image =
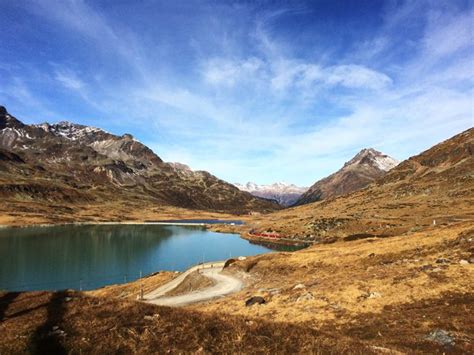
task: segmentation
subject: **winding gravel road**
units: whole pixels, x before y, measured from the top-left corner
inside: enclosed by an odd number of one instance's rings
[[[224,296],[238,291],[242,289],[243,285],[242,281],[234,277],[227,275],[221,273],[224,263],[220,262],[218,263],[210,263],[194,267],[188,270],[173,280],[144,296],[144,301],[158,305],[169,306],[183,306],[194,303],[201,302]],[[214,281],[214,286],[180,295],[174,296],[166,296],[167,293],[175,288],[191,273],[198,269],[202,275]]]

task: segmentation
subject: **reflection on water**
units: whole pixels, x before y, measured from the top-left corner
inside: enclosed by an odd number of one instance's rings
[[[109,284],[120,283],[137,279],[141,273],[144,275],[161,270],[183,270],[201,261],[221,260],[234,256],[246,256],[269,252],[269,248],[259,245],[254,245],[234,234],[215,233],[198,226],[125,225],[84,225],[74,226],[38,227],[0,229],[0,290],[49,290],[69,288],[78,289],[92,289]]]
[[[289,244],[285,244],[275,243],[258,240],[250,240],[249,242],[252,244],[263,246],[269,249],[276,251],[280,251],[291,252],[300,250],[308,247],[311,244]]]
[[[201,224],[225,224],[238,225],[242,225],[245,223],[239,220],[231,220],[209,219],[180,219],[178,220],[149,220],[146,222],[154,222],[165,223],[174,224],[178,223]]]

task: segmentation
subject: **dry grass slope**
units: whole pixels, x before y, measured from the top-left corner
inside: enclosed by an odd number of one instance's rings
[[[331,331],[341,337],[349,337],[368,346],[381,346],[389,349],[406,352],[442,353],[448,351],[466,353],[474,351],[474,319],[471,314],[474,301],[474,223],[465,223],[456,226],[432,228],[406,236],[387,238],[370,238],[352,241],[339,241],[332,244],[318,245],[293,253],[277,253],[258,256],[235,262],[226,270],[246,280],[247,287],[240,292],[211,303],[191,306],[192,309],[223,316],[233,315],[278,322],[290,322],[318,330]],[[428,339],[429,335],[438,330],[446,331],[456,344],[447,346]],[[245,307],[245,300],[253,296],[262,296],[266,301],[265,305]]]
[[[47,353],[51,354],[74,353],[110,354],[115,353],[138,353],[142,354],[165,353],[343,353],[371,353],[363,345],[345,338],[341,338],[305,327],[286,323],[275,323],[263,321],[251,321],[241,317],[230,317],[222,318],[191,311],[161,307],[140,303],[85,296],[81,293],[64,291],[56,293],[41,292],[16,294],[14,293],[0,294],[0,331],[2,338],[0,345],[0,353]]]

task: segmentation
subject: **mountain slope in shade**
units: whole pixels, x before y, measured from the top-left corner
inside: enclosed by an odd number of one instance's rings
[[[281,205],[286,207],[291,205],[295,203],[298,199],[308,188],[306,187],[299,187],[293,184],[289,184],[284,182],[279,182],[268,185],[260,185],[250,182],[246,184],[241,184],[235,183],[234,185],[238,187],[240,190],[248,192],[255,196],[277,201]]]
[[[49,202],[66,202],[86,201],[98,203],[105,201],[141,201],[158,206],[168,205],[185,208],[242,213],[255,210],[260,211],[272,210],[278,208],[277,204],[252,196],[204,171],[184,171],[164,162],[150,149],[128,134],[117,136],[100,129],[67,122],[52,124],[26,125],[8,113],[6,109],[0,106],[0,195],[11,200],[26,200]]]
[[[374,149],[370,148],[361,150],[356,156],[349,161],[345,163],[343,167],[335,173],[317,182],[313,185],[296,201],[295,205],[301,205],[342,195],[361,189],[384,175],[400,162]]]
[[[255,226],[257,231],[274,230],[289,238],[320,242],[331,242],[338,238],[348,241],[373,237],[387,237],[395,235],[409,234],[429,227],[442,228],[461,223],[472,223],[474,219],[474,141],[474,127],[437,145],[418,155],[405,160],[366,188],[333,199],[325,200],[281,211],[262,217]]]

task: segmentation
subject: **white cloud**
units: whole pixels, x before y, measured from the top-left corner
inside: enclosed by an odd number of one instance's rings
[[[64,69],[59,69],[55,71],[55,77],[54,75],[55,80],[56,80],[66,88],[74,90],[79,91],[85,87],[85,83],[80,79],[78,78],[77,74],[70,70]]]
[[[306,70],[306,65],[298,63],[297,61],[286,59],[280,59],[277,61],[269,64],[272,71],[270,81],[270,85],[271,89],[275,91],[280,92],[284,91],[290,88],[298,81],[300,81]]]
[[[97,51],[108,51],[110,56],[117,55],[128,63],[131,68],[141,75],[141,79],[148,79],[151,72],[143,62],[143,49],[137,36],[133,33],[127,30],[127,26],[114,26],[103,13],[98,11],[83,0],[33,0],[32,3],[27,2],[26,9],[55,22],[65,28],[73,31],[83,36],[93,40],[97,47]]]
[[[272,87],[276,90],[284,90],[292,87],[303,88],[311,88],[311,86],[318,86],[323,85],[328,87],[335,86],[342,86],[347,88],[360,89],[360,88],[377,90],[385,87],[391,84],[392,80],[385,74],[360,65],[353,64],[324,67],[317,64],[305,64],[307,63],[298,64],[294,61],[287,60],[277,66],[276,74],[272,79]]]
[[[472,48],[474,44],[473,12],[462,15],[456,15],[446,14],[436,11],[430,14],[424,42],[425,50],[435,57],[440,57],[452,54],[457,51],[471,47]]]
[[[377,90],[385,87],[391,84],[392,81],[386,74],[372,70],[366,67],[352,64],[353,65],[347,65],[335,66],[327,68],[327,75],[325,78],[325,83],[336,85],[338,84],[350,88],[364,88]]]
[[[210,60],[204,64],[203,78],[206,82],[216,85],[232,86],[245,84],[253,80],[256,86],[272,90],[280,93],[289,89],[295,89],[306,90],[323,85],[328,87],[335,86],[357,89],[361,88],[375,90],[388,86],[392,83],[392,79],[385,74],[360,65],[350,64],[324,67],[316,63],[307,63],[300,60],[281,58],[274,61],[266,61],[254,57],[242,61],[228,60],[223,58]]]
[[[237,82],[243,80],[247,81],[252,79],[253,75],[262,68],[264,62],[259,59],[254,57],[252,57],[242,61],[226,60],[218,58],[211,59],[204,65],[203,76],[206,82],[217,85],[233,86]]]

